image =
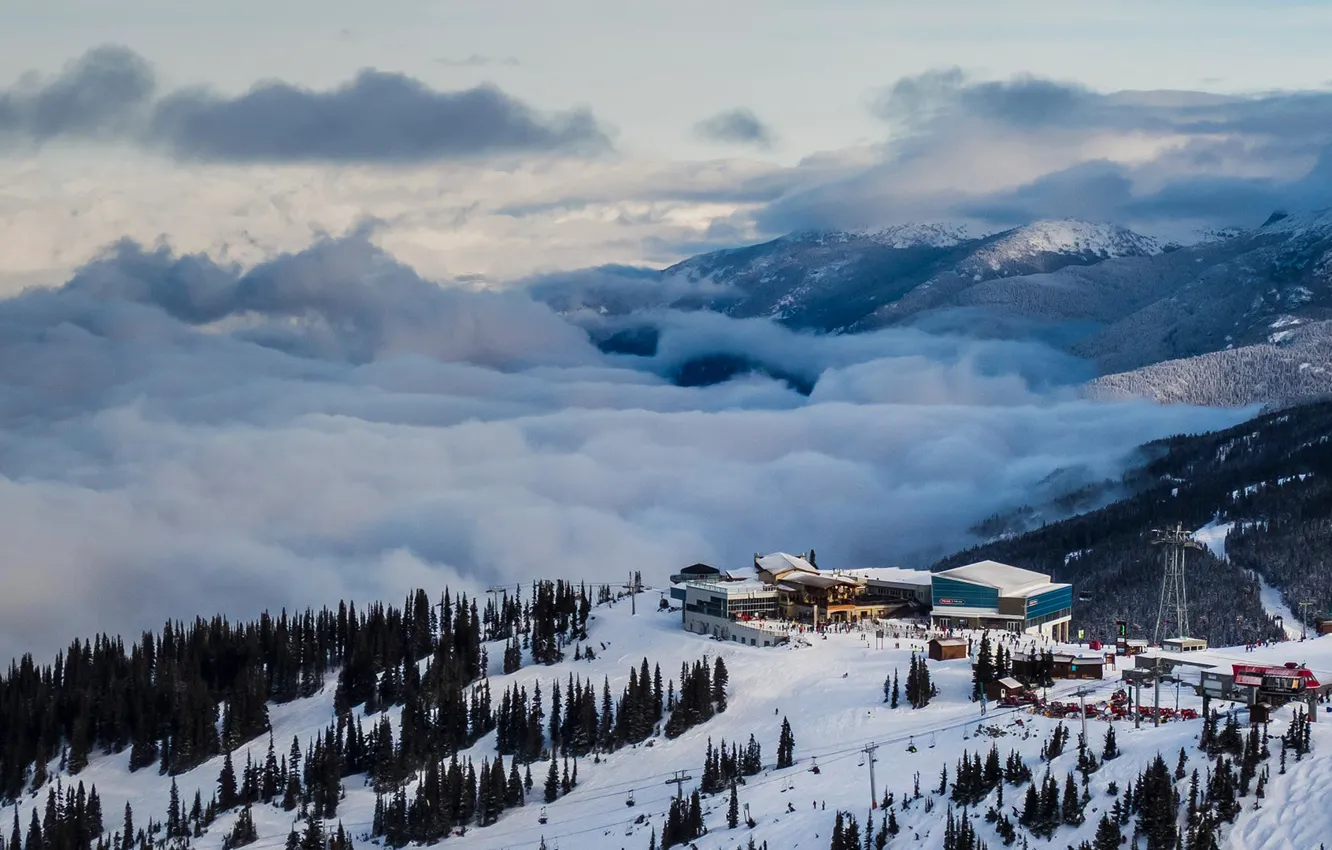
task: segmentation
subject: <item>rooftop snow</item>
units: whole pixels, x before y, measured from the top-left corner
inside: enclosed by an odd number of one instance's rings
[[[927,570],[917,570],[895,567],[877,567],[846,570],[839,571],[841,574],[874,581],[878,581],[925,586],[930,584],[932,574]]]
[[[760,568],[775,574],[792,570],[798,570],[813,573],[820,572],[805,559],[801,557],[782,552],[777,552],[759,558],[757,563]]]
[[[1048,575],[1015,567],[991,560],[987,560],[940,572],[936,575],[995,588],[999,590],[1002,595],[1013,596],[1051,585],[1051,580]]]

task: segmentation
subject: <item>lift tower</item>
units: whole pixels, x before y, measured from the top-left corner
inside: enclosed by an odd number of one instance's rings
[[[1203,546],[1178,524],[1173,528],[1153,530],[1153,544],[1162,547],[1164,567],[1159,610],[1153,636],[1153,643],[1160,645],[1161,640],[1172,635],[1163,634],[1163,630],[1172,618],[1180,637],[1189,637],[1185,572],[1185,551],[1190,548],[1201,550]]]

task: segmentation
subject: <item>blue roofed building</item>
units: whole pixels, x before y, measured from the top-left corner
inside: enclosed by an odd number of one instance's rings
[[[1068,641],[1072,610],[1071,584],[1053,583],[1049,575],[992,561],[982,561],[931,575],[932,626],[940,629],[959,628],[998,629],[1033,635],[1042,635],[1061,641]]]

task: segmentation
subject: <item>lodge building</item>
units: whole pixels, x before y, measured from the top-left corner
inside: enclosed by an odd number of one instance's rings
[[[995,628],[1067,641],[1072,602],[1070,585],[1053,583],[1047,575],[988,560],[934,574],[927,571],[885,568],[840,571],[818,569],[812,551],[799,556],[778,552],[763,556],[755,555],[750,569],[725,570],[703,564],[690,565],[672,577],[671,597],[680,603],[686,630],[759,647],[784,641],[787,623],[798,623],[817,628],[831,623],[854,623],[862,620],[917,616],[930,612],[933,627],[943,630],[955,628]]]

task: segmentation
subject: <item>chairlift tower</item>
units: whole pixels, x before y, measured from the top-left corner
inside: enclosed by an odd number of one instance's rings
[[[1185,572],[1185,551],[1190,548],[1201,550],[1203,546],[1189,533],[1184,531],[1178,522],[1174,528],[1153,530],[1153,544],[1162,547],[1164,568],[1158,616],[1153,634],[1153,643],[1159,645],[1164,637],[1171,637],[1162,633],[1171,616],[1178,629],[1178,637],[1189,637]]]

